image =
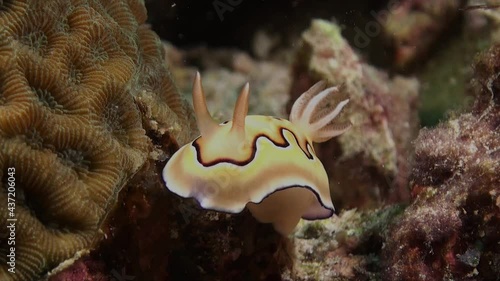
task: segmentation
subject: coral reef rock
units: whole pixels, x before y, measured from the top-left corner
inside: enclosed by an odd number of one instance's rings
[[[318,281],[345,280],[380,280],[380,273],[381,263],[379,257],[386,236],[387,228],[393,218],[401,213],[404,207],[399,205],[394,205],[380,209],[360,211],[355,209],[345,211],[331,219],[313,222],[302,222],[294,235],[297,258],[293,271],[283,273],[283,279],[287,281],[307,281],[311,280]]]
[[[416,197],[413,203],[391,229],[383,255],[386,277],[393,280],[497,280],[500,275],[500,167],[500,78],[500,45],[496,45],[479,59],[475,66],[475,77],[471,87],[476,99],[471,111],[452,118],[432,129],[422,129],[415,143],[416,149],[415,164],[411,178],[412,194]]]
[[[407,186],[411,148],[410,142],[416,134],[418,124],[416,100],[418,95],[419,85],[418,80],[399,76],[391,78],[385,73],[362,62],[341,35],[338,25],[322,20],[314,20],[310,28],[303,33],[302,41],[293,70],[294,76],[289,107],[301,92],[309,88],[315,81],[323,79],[334,85],[342,86],[342,91],[350,96],[350,104],[346,106],[344,116],[348,117],[353,124],[352,128],[341,136],[318,146],[318,153],[330,177],[331,191],[335,206],[342,208],[355,207],[373,207],[388,202],[408,201],[409,197]]]
[[[157,136],[168,135],[172,143],[184,144],[192,137],[192,121],[190,112],[182,101],[171,81],[168,70],[164,64],[163,48],[158,37],[144,25],[146,12],[142,1],[97,1],[93,0],[61,1],[0,1],[0,202],[0,225],[5,226],[9,219],[16,218],[14,232],[5,227],[0,228],[0,280],[27,280],[36,279],[73,257],[80,251],[91,247],[104,237],[98,232],[104,220],[116,201],[119,191],[144,163],[154,148],[147,134]],[[15,252],[15,274],[10,272],[8,253]],[[7,208],[7,197],[15,199],[15,208]],[[15,246],[7,242],[15,232]],[[15,197],[11,194],[13,181],[15,185]]]
[[[403,69],[414,64],[428,53],[445,31],[450,28],[451,23],[459,17],[461,10],[460,8],[465,4],[465,0],[445,0],[431,1],[409,0],[404,0],[400,1],[390,1],[386,10],[379,11],[380,18],[385,36],[394,49],[394,54],[393,63],[398,69]]]
[[[245,83],[249,82],[250,86],[249,107],[249,112],[256,115],[267,115],[288,118],[284,108],[288,100],[288,95],[291,83],[291,77],[288,65],[282,62],[274,61],[262,61],[253,59],[246,53],[241,51],[225,49],[208,49],[203,47],[186,50],[179,50],[168,43],[164,43],[171,70],[177,85],[182,93],[190,100],[193,80],[196,69],[191,66],[187,66],[182,62],[196,62],[196,66],[201,69],[204,91],[207,97],[207,104],[215,119],[221,122],[232,119],[232,110],[237,99],[238,94]]]

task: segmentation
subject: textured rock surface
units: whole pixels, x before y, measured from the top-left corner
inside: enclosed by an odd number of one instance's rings
[[[419,33],[415,34],[413,41],[415,51],[428,48],[429,46],[421,46],[421,44],[430,44],[430,52],[427,57],[417,55],[407,63],[416,64],[418,70],[416,74],[421,83],[421,90],[419,115],[422,126],[434,126],[447,118],[446,114],[451,111],[460,110],[469,107],[473,100],[467,94],[467,86],[473,74],[471,66],[477,53],[487,50],[498,33],[498,23],[494,19],[494,14],[500,15],[499,9],[465,9],[459,20],[449,23],[448,30],[439,35],[429,36]],[[434,25],[446,25],[446,21],[434,20]],[[469,1],[468,6],[473,8],[478,1]],[[401,25],[406,23],[405,17],[400,17]],[[436,1],[436,4],[443,5],[445,1]],[[433,30],[438,31],[442,28],[437,26]],[[413,29],[418,29],[417,22]],[[428,37],[434,37],[433,42]],[[440,13],[439,6],[436,12]],[[462,13],[458,10],[453,13]]]
[[[197,67],[201,72],[204,90],[207,97],[207,103],[213,117],[220,122],[231,120],[238,93],[246,82],[250,82],[249,113],[255,115],[267,115],[288,118],[284,108],[287,101],[291,84],[291,77],[288,65],[282,62],[270,61],[261,61],[251,58],[247,53],[235,50],[198,48],[182,51],[169,44],[165,43],[168,62],[177,86],[187,99],[191,101],[191,90],[194,77]],[[195,62],[195,67],[186,65],[185,62]]]
[[[7,202],[7,167],[15,167],[16,187],[16,274],[7,273],[6,256],[9,250],[5,237],[10,234],[4,226],[0,230],[0,280],[28,280],[44,274],[79,251],[90,247],[102,238],[98,231],[106,215],[114,204],[119,191],[146,160],[149,152],[160,154],[152,145],[146,133],[157,136],[168,135],[171,143],[184,143],[192,137],[190,113],[173,86],[163,60],[163,50],[157,36],[141,24],[146,20],[146,12],[142,1],[0,1],[0,176],[1,180],[0,201]],[[7,225],[8,212],[6,203],[0,204],[0,224]]]
[[[415,201],[405,212],[397,223],[393,226],[384,251],[385,271],[386,277],[392,280],[441,280],[445,279],[466,280],[496,280],[500,274],[500,230],[498,226],[500,222],[500,100],[499,96],[500,88],[500,46],[497,45],[481,57],[480,61],[475,65],[476,78],[473,82],[473,90],[477,99],[470,113],[465,113],[450,119],[433,129],[422,129],[415,143],[416,147],[415,165],[413,169],[411,183]]]
[[[379,19],[382,23],[385,35],[393,46],[394,50],[394,55],[393,62],[396,67],[402,69],[413,65],[428,54],[432,47],[436,45],[438,38],[449,28],[451,23],[460,15],[460,7],[464,5],[466,1],[460,0],[443,0],[433,1],[406,0],[402,1],[390,1],[390,3],[397,3],[383,13],[379,13],[384,16]]]
[[[379,258],[382,246],[386,238],[387,227],[395,217],[405,210],[403,206],[394,205],[383,209],[360,211],[353,209],[343,212],[338,216],[329,220],[313,222],[302,222],[295,234],[295,246],[297,254],[297,258],[293,272],[286,272],[282,275],[285,281],[307,281],[311,280],[318,281],[345,280],[380,280],[381,261]]]
[[[292,97],[289,103],[289,107],[297,97],[301,93],[317,80],[324,79],[333,85],[343,85],[343,89],[350,97],[350,103],[346,108],[344,116],[348,116],[353,124],[353,128],[341,136],[318,146],[318,152],[330,176],[331,190],[334,203],[339,208],[376,206],[385,202],[406,201],[409,197],[407,182],[411,152],[410,143],[415,133],[418,122],[416,115],[416,103],[419,85],[416,80],[397,76],[391,79],[383,72],[363,63],[340,34],[340,29],[332,23],[320,20],[314,20],[310,28],[304,32],[302,45],[294,67],[294,79],[292,87]]]

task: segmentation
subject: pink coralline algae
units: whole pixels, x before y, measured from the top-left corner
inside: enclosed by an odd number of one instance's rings
[[[476,76],[471,88],[477,99],[471,111],[452,118],[433,129],[422,129],[415,143],[416,148],[415,165],[412,172],[411,186],[415,200],[393,227],[382,255],[386,265],[385,275],[392,280],[497,280],[500,275],[500,198],[500,107],[499,102],[500,80],[500,46],[497,45],[479,59],[475,67]]]

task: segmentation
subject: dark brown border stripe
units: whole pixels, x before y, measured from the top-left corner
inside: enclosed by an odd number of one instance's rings
[[[248,203],[260,204],[261,203],[271,195],[275,193],[286,189],[293,188],[304,188],[310,190],[315,196],[319,204],[324,208],[330,211],[329,215],[323,216],[313,216],[307,217],[303,216],[301,217],[302,219],[311,220],[319,220],[328,218],[332,216],[336,211],[334,207],[332,208],[325,205],[321,199],[321,197],[318,192],[308,185],[287,185],[289,186],[284,186],[276,188],[274,191],[268,194],[258,202],[254,202],[250,201]],[[230,214],[234,214],[234,212],[228,210],[223,208],[211,207],[213,208],[207,208],[207,209]],[[195,198],[198,202],[201,202],[201,199],[197,197],[190,194],[190,198],[191,197]]]
[[[280,132],[281,138],[284,140],[284,144],[276,142],[271,138],[265,134],[259,134],[255,136],[252,142],[252,152],[249,159],[242,161],[238,161],[233,159],[227,158],[220,158],[216,160],[209,162],[204,162],[201,158],[201,150],[200,146],[197,142],[200,137],[199,137],[192,142],[192,144],[196,151],[197,155],[197,161],[205,167],[209,167],[221,163],[229,163],[240,166],[244,166],[250,163],[255,157],[257,151],[256,144],[257,140],[261,137],[265,137],[270,141],[276,146],[282,148],[286,148],[290,145],[284,136],[284,129],[291,133],[295,140],[299,148],[301,149],[308,159],[313,160],[314,158],[313,154],[308,151],[305,151],[300,144],[298,139],[294,133],[290,130],[288,128],[280,127]],[[312,147],[307,141],[306,144],[306,149],[308,145]]]

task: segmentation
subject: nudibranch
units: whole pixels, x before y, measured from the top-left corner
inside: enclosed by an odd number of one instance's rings
[[[247,115],[248,109],[249,83],[244,86],[236,102],[232,120],[219,124],[212,119],[207,107],[199,73],[196,73],[192,95],[196,120],[201,136],[180,148],[169,160],[163,170],[163,178],[168,189],[181,197],[194,197],[204,209],[208,209],[232,213],[239,213],[246,207],[259,222],[272,224],[277,231],[284,235],[291,233],[301,218],[311,220],[328,218],[334,214],[334,208],[330,195],[327,173],[314,151],[312,142],[323,142],[346,131],[352,124],[339,122],[334,119],[348,102],[348,99],[338,102],[335,106],[325,107],[339,91],[337,87],[326,88],[326,83],[321,81],[317,83],[299,97],[291,108],[290,121],[276,117],[256,115]]]

